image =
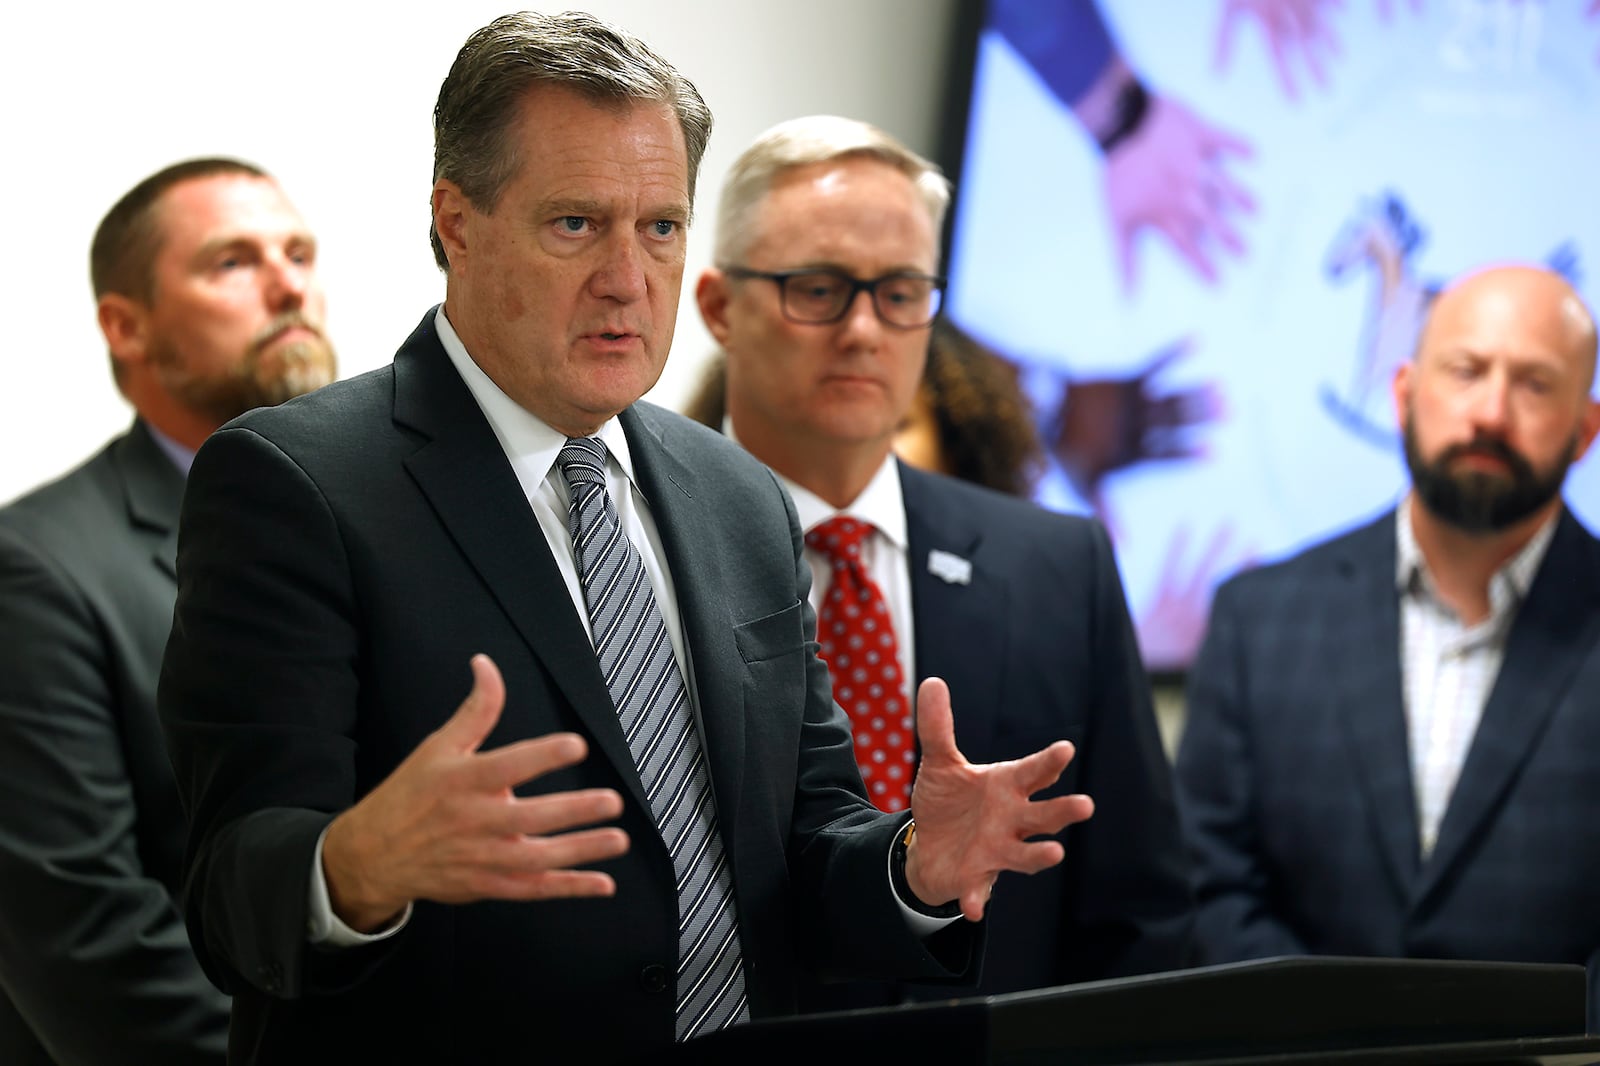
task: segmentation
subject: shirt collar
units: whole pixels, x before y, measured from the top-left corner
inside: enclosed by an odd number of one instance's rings
[[[835,508],[819,496],[775,470],[773,472],[792,497],[802,530],[808,532],[830,518],[845,515],[868,523],[899,549],[908,551],[908,535],[902,489],[895,454],[891,451],[885,458],[871,480],[852,502],[842,508]],[[724,418],[723,433],[738,443],[731,418]]]
[[[143,425],[162,452],[169,458],[186,478],[197,452],[180,444],[145,421]]]
[[[1525,597],[1539,569],[1554,533],[1559,515],[1559,510],[1541,526],[1524,546],[1495,572],[1491,579],[1491,599],[1497,586],[1508,589],[1518,602]],[[1398,589],[1404,595],[1426,589],[1431,595],[1433,587],[1431,575],[1416,539],[1410,515],[1413,493],[1401,501],[1396,513],[1397,562],[1396,581]]]
[[[530,495],[548,476],[567,437],[522,407],[503,392],[472,358],[451,325],[441,304],[436,311],[435,324],[442,346],[483,412],[525,489]],[[626,437],[618,420],[614,417],[607,420],[594,435],[602,441],[630,483],[638,488]]]

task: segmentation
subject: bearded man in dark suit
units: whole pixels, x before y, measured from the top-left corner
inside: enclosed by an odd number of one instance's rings
[[[215,428],[252,407],[274,404],[332,381],[335,357],[322,332],[324,301],[315,267],[316,241],[277,183],[257,167],[229,159],[195,159],[166,168],[136,185],[108,213],[93,238],[90,273],[117,386],[137,413],[133,426],[79,468],[0,510],[0,987],[0,1060],[10,1063],[220,1063],[225,1049],[229,1000],[206,980],[188,941],[176,904],[186,827],[155,710],[156,681],[175,595],[176,526],[186,472],[195,450]]]
[[[1190,678],[1189,715],[1177,768],[1198,867],[1199,937],[1207,962],[1288,954],[1331,954],[1585,964],[1590,972],[1590,1030],[1600,1016],[1600,914],[1593,902],[1600,872],[1600,600],[1600,544],[1562,502],[1562,485],[1600,431],[1600,407],[1591,396],[1596,358],[1595,320],[1567,280],[1545,268],[1506,264],[1471,272],[1444,289],[1430,310],[1413,357],[1393,377],[1393,398],[1413,485],[1396,509],[1281,563],[1238,576],[1219,590],[1204,646]]]

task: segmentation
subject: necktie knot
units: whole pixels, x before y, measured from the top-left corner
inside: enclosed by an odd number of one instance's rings
[[[874,530],[873,524],[847,516],[839,515],[822,522],[806,534],[805,539],[807,546],[827,557],[834,566],[862,563],[861,544]]]
[[[591,484],[605,485],[604,473],[608,452],[604,442],[594,437],[569,438],[558,454],[557,461],[569,486],[575,489],[580,485]]]

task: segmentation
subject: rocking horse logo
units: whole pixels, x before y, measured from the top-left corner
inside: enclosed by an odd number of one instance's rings
[[[1323,270],[1331,282],[1345,282],[1358,267],[1368,266],[1373,277],[1364,325],[1343,392],[1331,383],[1324,383],[1318,392],[1323,407],[1343,428],[1380,447],[1393,447],[1399,438],[1388,387],[1395,370],[1412,355],[1421,325],[1442,284],[1438,279],[1418,279],[1413,260],[1425,239],[1425,232],[1397,193],[1388,192],[1365,202],[1340,230],[1324,257]],[[1545,258],[1548,266],[1576,284],[1578,271],[1577,247],[1569,240]]]

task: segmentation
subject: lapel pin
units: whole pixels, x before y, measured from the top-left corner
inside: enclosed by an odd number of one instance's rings
[[[928,561],[928,569],[930,573],[948,583],[966,585],[971,583],[972,565],[969,560],[942,550],[934,549],[929,552]]]

